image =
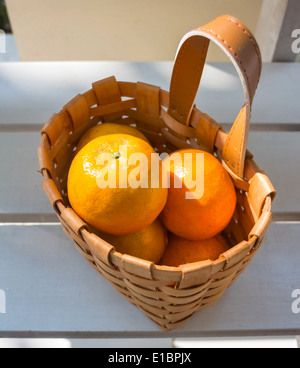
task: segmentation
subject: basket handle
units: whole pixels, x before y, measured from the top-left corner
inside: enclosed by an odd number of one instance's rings
[[[252,103],[257,88],[261,73],[262,64],[260,51],[258,45],[250,31],[238,20],[232,16],[224,15],[201,27],[187,33],[180,42],[175,61],[172,76],[170,88],[170,100],[168,114],[181,123],[188,126],[199,86],[204,67],[210,41],[216,43],[225,53],[234,65],[242,82],[245,98],[245,104],[241,110],[227,138],[222,151],[224,162],[233,173],[242,179],[244,175],[244,168],[247,144],[249,132]]]

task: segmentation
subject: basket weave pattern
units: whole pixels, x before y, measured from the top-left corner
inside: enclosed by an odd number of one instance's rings
[[[91,232],[89,227],[72,209],[69,205],[67,194],[67,180],[69,167],[76,152],[76,146],[84,133],[95,124],[110,122],[136,126],[149,140],[158,153],[166,152],[170,153],[182,148],[204,149],[215,154],[222,162],[222,151],[229,135],[211,118],[193,106],[188,126],[181,124],[167,113],[170,103],[169,93],[155,86],[142,83],[118,82],[113,76],[95,83],[91,90],[74,98],[58,113],[53,115],[42,131],[41,145],[38,150],[40,167],[44,179],[42,186],[59,219],[66,234],[74,243],[78,250],[94,269],[110,282],[119,293],[131,303],[140,309],[162,330],[167,331],[180,327],[197,312],[215,303],[246,268],[258,250],[272,220],[271,205],[275,192],[267,176],[256,164],[251,153],[247,151],[244,169],[244,179],[239,179],[231,173],[237,192],[237,207],[231,222],[223,233],[232,247],[215,261],[206,261],[185,265],[175,268],[156,265],[150,262],[116,252],[113,246],[107,243]]]

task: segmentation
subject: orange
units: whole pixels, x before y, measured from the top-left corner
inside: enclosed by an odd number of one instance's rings
[[[167,236],[166,231],[160,221],[156,220],[155,222],[146,228],[138,232],[131,234],[118,236],[116,235],[105,234],[100,232],[96,232],[96,234],[109,243],[115,247],[116,251],[120,253],[129,255],[146,260],[151,262],[158,263],[162,256],[165,250]]]
[[[215,237],[210,239],[194,241],[190,241],[179,237],[173,234],[170,234],[167,248],[160,262],[161,266],[162,265],[173,267],[178,267],[185,264],[208,260],[212,260],[213,261],[219,258],[220,255],[230,249],[229,245],[222,235],[219,234]]]
[[[151,188],[151,155],[157,155],[153,148],[145,141],[129,135],[114,134],[97,138],[88,143],[75,157],[70,167],[68,179],[68,194],[70,203],[76,213],[86,222],[98,230],[115,235],[122,235],[136,232],[145,228],[155,221],[164,207],[167,199],[168,190],[161,187]],[[136,154],[142,153],[145,160],[143,166],[139,163],[134,164],[129,160]]]
[[[214,156],[204,151],[191,149],[177,151],[164,160],[165,171],[170,174],[170,186],[168,200],[161,217],[163,223],[168,230],[177,235],[183,238],[191,240],[200,240],[212,238],[224,229],[229,223],[234,213],[236,205],[236,192],[232,181],[228,173]],[[185,153],[189,153],[191,158],[185,160]],[[174,180],[182,186],[178,188],[174,184]],[[203,159],[203,163],[199,160],[197,161],[197,155]],[[201,195],[201,184],[204,184],[203,189],[203,195]],[[187,200],[187,196],[192,197]]]
[[[89,129],[82,137],[78,144],[77,149],[77,153],[88,143],[94,139],[103,136],[113,134],[124,134],[133,136],[144,140],[149,143],[146,137],[139,130],[135,128],[130,126],[113,123],[102,123],[104,124],[97,125]]]

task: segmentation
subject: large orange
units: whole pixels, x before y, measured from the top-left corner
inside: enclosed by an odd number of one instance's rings
[[[167,229],[173,233],[183,238],[191,240],[197,240],[208,239],[213,237],[224,229],[229,223],[233,215],[236,205],[236,192],[232,181],[228,173],[214,156],[204,151],[191,149],[177,151],[164,161],[165,170],[170,173],[170,186],[168,200],[161,217],[162,220]],[[195,192],[190,183],[192,178],[200,189],[204,183],[204,191],[202,196],[198,194],[202,191],[199,189],[195,198],[194,194]],[[181,188],[175,187],[174,180],[181,185]],[[185,160],[185,154],[189,154],[190,160]],[[197,168],[197,154],[198,154],[200,166]],[[188,196],[192,197],[189,199],[185,198]],[[198,172],[198,178],[195,177]]]
[[[154,223],[142,230],[132,234],[124,235],[113,235],[95,231],[95,233],[107,242],[114,246],[117,252],[129,255],[146,260],[151,262],[158,263],[162,256],[166,248],[166,241],[167,237],[165,229],[159,220],[156,220]]]
[[[220,255],[230,249],[229,245],[222,235],[219,234],[215,237],[210,239],[194,241],[190,241],[185,239],[180,238],[173,234],[170,234],[167,248],[160,262],[161,266],[162,265],[173,267],[177,267],[185,264],[208,260],[212,260],[213,261],[219,258]]]
[[[168,190],[161,187],[151,188],[151,155],[157,155],[153,148],[145,141],[132,136],[116,134],[96,138],[79,151],[71,165],[68,180],[68,193],[70,204],[80,217],[89,224],[99,230],[110,234],[121,235],[132,233],[143,229],[153,223],[163,209],[167,200]],[[143,153],[144,166],[138,162],[134,165],[126,160],[135,157],[131,155]]]
[[[77,153],[88,143],[94,139],[103,136],[113,134],[124,134],[133,136],[144,140],[149,143],[146,137],[139,130],[135,128],[130,126],[113,123],[102,123],[104,124],[97,125],[89,129],[82,137],[77,146]]]

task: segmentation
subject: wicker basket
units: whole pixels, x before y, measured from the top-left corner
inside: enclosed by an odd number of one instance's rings
[[[91,90],[74,98],[58,113],[53,115],[41,132],[42,138],[38,152],[41,172],[44,179],[42,186],[55,210],[64,230],[87,261],[126,299],[141,310],[163,330],[169,331],[183,325],[195,313],[215,303],[245,269],[256,253],[272,220],[271,203],[275,195],[274,189],[265,173],[258,168],[251,155],[246,149],[250,121],[251,105],[261,72],[261,61],[259,49],[253,37],[244,25],[231,16],[222,16],[205,26],[188,33],[181,41],[175,62],[169,94],[158,87],[142,83],[117,82],[114,76],[94,83]],[[180,148],[201,148],[215,154],[230,174],[236,187],[238,202],[232,221],[223,233],[233,247],[214,262],[209,260],[173,268],[161,266],[117,252],[113,247],[89,231],[89,227],[69,206],[66,188],[68,170],[79,140],[89,127],[106,122],[113,122],[135,126],[143,132],[159,152],[172,152]],[[215,42],[228,56],[238,71],[245,92],[245,104],[228,135],[217,122],[194,107],[194,102],[202,74],[209,41]]]

